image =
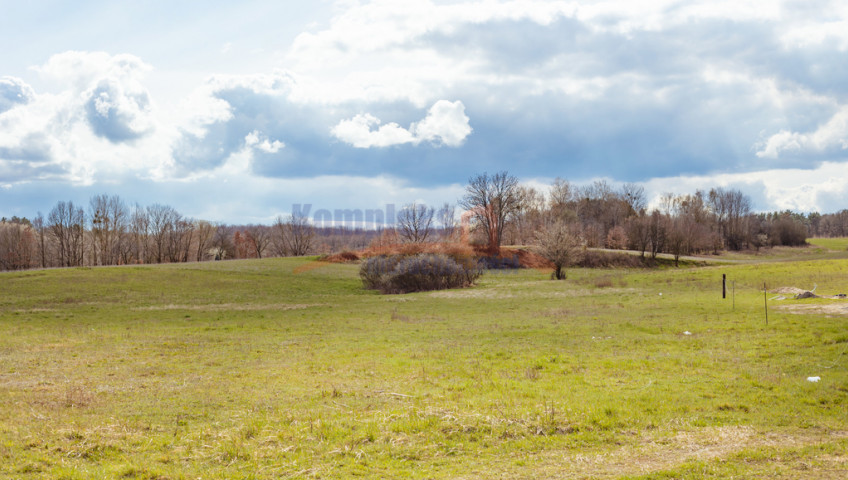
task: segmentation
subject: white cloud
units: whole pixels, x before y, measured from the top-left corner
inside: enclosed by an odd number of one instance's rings
[[[343,120],[330,131],[337,138],[358,148],[384,147],[415,142],[415,137],[407,130],[395,123],[391,123],[380,126],[377,130],[372,130],[373,126],[380,125],[380,120],[369,114],[359,114],[349,120]]]
[[[136,56],[129,54],[111,55],[105,52],[68,51],[50,57],[44,65],[33,67],[35,71],[40,73],[49,81],[66,88],[70,87],[78,91],[86,90],[103,79],[109,78],[121,81],[130,80],[139,81],[153,68]]]
[[[16,106],[29,103],[35,96],[33,89],[22,80],[18,78],[8,76],[4,76],[0,78],[0,114]]]
[[[29,101],[0,115],[0,151],[13,152],[20,158],[28,159],[28,168],[38,170],[32,179],[64,180],[79,184],[90,184],[100,179],[112,179],[134,174],[146,176],[158,171],[168,158],[168,147],[173,129],[163,128],[154,104],[142,81],[151,68],[133,55],[111,55],[101,52],[72,52],[53,55],[44,65],[33,68],[45,77],[47,92],[36,92],[27,86]],[[0,162],[7,171],[22,160],[6,156]]]
[[[462,145],[464,141],[471,133],[472,129],[469,123],[469,118],[465,113],[465,108],[461,101],[450,102],[446,100],[440,100],[433,105],[424,119],[410,128],[416,138],[420,141],[428,141],[443,144],[450,147],[457,147]]]
[[[359,114],[349,120],[343,120],[332,129],[331,133],[337,138],[357,148],[383,147],[406,144],[412,144],[416,145],[425,142],[452,147],[461,146],[472,131],[468,117],[465,113],[465,108],[461,101],[452,102],[445,100],[440,100],[431,107],[424,119],[406,129],[395,123],[390,123],[380,126],[375,130],[371,129],[382,122],[371,114]]]
[[[784,152],[792,155],[803,154],[818,154],[837,148],[844,150],[848,149],[848,105],[841,108],[832,116],[830,120],[811,133],[801,133],[782,130],[769,138],[756,154],[759,158],[778,159]]]
[[[245,146],[253,148],[268,153],[276,153],[286,146],[283,142],[276,140],[271,141],[257,130],[254,130],[245,137]]]
[[[848,198],[848,164],[841,162],[823,162],[819,167],[812,169],[774,169],[743,173],[685,176],[654,178],[642,183],[650,197],[655,201],[665,192],[684,194],[715,187],[737,188],[753,197],[756,209],[769,210],[790,210],[803,212],[818,211],[824,213],[833,212],[843,209]]]

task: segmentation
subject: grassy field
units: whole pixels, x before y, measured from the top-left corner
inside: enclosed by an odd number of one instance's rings
[[[793,260],[780,252],[781,261],[660,270],[571,270],[567,281],[551,282],[547,271],[490,272],[472,289],[388,296],[361,289],[357,265],[321,265],[304,258],[157,266],[54,270],[0,274],[0,477],[68,479],[350,478],[826,478],[848,478],[848,314],[819,313],[818,307],[846,300],[769,300],[767,324],[763,286],[818,287],[816,294],[848,293],[846,250],[818,243]],[[721,299],[721,274],[735,284],[735,299]],[[810,307],[801,314],[791,313],[798,303]]]

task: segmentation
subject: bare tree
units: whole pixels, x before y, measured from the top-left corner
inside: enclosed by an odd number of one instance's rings
[[[214,256],[215,260],[222,260],[235,257],[235,248],[232,239],[233,235],[232,228],[224,224],[217,224],[215,227],[215,231],[213,236],[212,245],[215,252]]]
[[[658,253],[663,252],[666,245],[669,217],[661,213],[657,210],[653,210],[648,220],[648,236],[650,240],[651,252],[651,258],[655,259]]]
[[[267,227],[262,225],[250,225],[245,228],[245,233],[250,239],[257,258],[262,258],[262,257],[271,241],[271,236]]]
[[[0,220],[0,270],[18,270],[29,269],[36,263],[37,251],[37,245],[33,231],[28,221],[22,222],[14,218],[13,221]]]
[[[566,278],[565,268],[579,260],[582,254],[583,246],[581,239],[573,229],[561,221],[557,221],[537,231],[535,240],[537,253],[554,264],[553,278],[558,280]]]
[[[178,213],[174,212],[166,236],[166,252],[168,261],[173,263],[180,262],[187,262],[190,254],[194,235],[194,222],[189,219],[185,219]]]
[[[47,264],[46,226],[43,214],[39,211],[32,223],[37,238],[38,254],[41,268],[46,268]]]
[[[127,228],[128,216],[126,205],[118,196],[97,195],[90,199],[89,216],[91,227],[90,231],[92,239],[93,264],[112,265],[119,263],[124,235]]]
[[[284,219],[282,216],[278,216],[272,228],[273,229],[272,242],[276,255],[281,256],[302,256],[307,254],[313,249],[313,242],[315,235],[315,228],[309,221],[307,216],[300,214],[293,214]]]
[[[621,188],[621,196],[624,201],[630,208],[633,214],[637,215],[644,211],[647,205],[647,201],[644,189],[644,187],[634,183],[624,183]]]
[[[216,229],[209,222],[200,220],[195,222],[196,240],[196,261],[200,262],[203,260],[204,256],[209,248],[212,237]]]
[[[170,243],[172,231],[176,228],[176,224],[181,220],[181,215],[172,207],[166,205],[154,204],[147,207],[147,216],[149,220],[149,231],[154,249],[156,262],[160,263],[169,257]]]
[[[723,240],[726,247],[733,250],[741,249],[745,240],[745,233],[748,229],[746,224],[751,208],[751,199],[739,190],[725,190],[721,187],[709,191],[708,202],[718,227],[719,234]]]
[[[504,227],[507,221],[516,211],[519,199],[517,194],[518,182],[517,178],[503,171],[490,176],[485,173],[469,179],[469,183],[466,187],[466,193],[458,204],[470,212],[472,216],[483,229],[488,241],[488,245],[491,250],[498,250],[502,240]]]
[[[399,235],[407,242],[412,243],[424,243],[432,231],[435,211],[432,207],[428,207],[423,204],[412,203],[404,206],[402,210],[398,213],[397,222]]]
[[[554,218],[564,222],[568,222],[572,221],[576,218],[576,214],[573,208],[575,189],[568,180],[557,177],[554,181],[551,187],[550,192],[549,208]]]
[[[456,229],[456,209],[452,204],[445,202],[439,209],[436,214],[437,221],[441,226],[443,239],[448,240],[453,239]]]
[[[136,204],[133,210],[130,220],[130,234],[132,246],[129,257],[136,262],[141,262],[150,263],[149,252],[149,239],[150,221],[147,210],[138,204]]]
[[[82,208],[75,207],[72,201],[67,202],[61,201],[48,214],[48,229],[57,247],[58,265],[63,266],[78,266],[83,265],[85,245],[85,215]]]

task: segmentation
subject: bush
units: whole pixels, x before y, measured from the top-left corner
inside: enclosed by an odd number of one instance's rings
[[[400,255],[371,257],[361,265],[360,274],[365,288],[379,290],[383,293],[404,293],[464,287],[470,285],[482,274],[482,270],[475,259],[471,257],[452,258],[446,255],[430,254],[420,254],[407,256]]]

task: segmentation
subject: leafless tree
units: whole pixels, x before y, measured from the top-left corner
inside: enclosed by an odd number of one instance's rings
[[[506,222],[516,211],[519,199],[517,194],[518,182],[517,178],[503,171],[490,176],[486,173],[470,178],[464,195],[459,204],[466,209],[483,229],[487,239],[489,248],[495,250],[500,247]]]
[[[261,225],[250,225],[246,227],[245,232],[251,241],[257,258],[262,258],[271,240],[271,236],[268,227]]]
[[[565,268],[579,260],[583,250],[583,244],[578,234],[568,225],[560,221],[557,221],[544,227],[537,232],[535,240],[537,253],[554,264],[554,271],[551,277],[558,280],[566,278]]]
[[[308,216],[301,214],[292,214],[285,220],[282,216],[278,216],[274,225],[274,239],[275,249],[280,256],[288,255],[297,256],[303,256],[309,253],[313,247],[313,240],[315,236],[315,228],[309,221]]]
[[[147,210],[138,204],[136,204],[133,209],[130,220],[130,234],[132,246],[128,260],[138,262],[151,263],[149,243],[150,221]]]
[[[85,246],[85,215],[83,209],[75,206],[72,201],[67,202],[61,201],[48,214],[48,229],[57,247],[58,265],[63,266],[83,266]]]
[[[212,245],[215,252],[214,256],[215,260],[222,260],[230,258],[235,258],[235,247],[232,240],[233,235],[232,228],[224,224],[217,224],[215,227],[215,231],[213,236]]]
[[[405,242],[412,243],[424,243],[432,231],[435,212],[434,209],[423,204],[412,203],[404,206],[398,214],[397,221],[397,225],[398,233]]]
[[[121,259],[122,243],[127,229],[128,217],[126,205],[118,196],[97,195],[90,199],[89,218],[91,226],[92,248],[93,257],[91,261],[93,264],[106,265],[113,265],[119,263]]]
[[[568,223],[575,221],[577,217],[576,206],[576,199],[577,189],[567,180],[557,177],[554,181],[550,189],[549,200],[549,208],[552,219]]]
[[[160,263],[168,259],[171,235],[176,227],[177,222],[181,221],[181,216],[172,206],[158,204],[154,204],[147,207],[147,214],[149,221],[149,231],[155,255],[155,262]]]
[[[633,214],[637,215],[644,211],[647,205],[647,201],[644,189],[644,187],[634,183],[626,183],[622,185],[620,194],[622,198],[629,207]]]
[[[180,262],[188,262],[194,235],[194,222],[189,219],[185,219],[177,212],[173,211],[170,225],[167,230],[166,237],[166,254],[168,261],[173,263]]]
[[[5,218],[0,224],[0,270],[21,270],[31,268],[37,261],[37,246],[33,229],[28,222],[12,221],[5,221]]]
[[[442,235],[445,240],[453,239],[456,229],[456,210],[453,204],[446,202],[439,209],[436,214],[437,221],[441,225]]]
[[[516,190],[516,194],[518,198],[516,209],[513,215],[513,219],[507,231],[511,234],[508,240],[513,244],[525,244],[533,241],[535,231],[544,223],[543,212],[546,206],[546,200],[544,195],[533,187],[529,186],[519,185]]]
[[[651,258],[655,259],[658,253],[663,252],[666,245],[668,230],[668,216],[661,213],[657,210],[653,210],[649,218],[648,227],[648,236],[650,240],[651,254]]]
[[[196,261],[200,262],[203,260],[205,255],[210,247],[211,241],[216,228],[208,222],[200,220],[195,222],[196,240]]]
[[[46,239],[47,235],[44,217],[40,210],[32,223],[35,234],[37,238],[38,254],[41,268],[47,268],[47,250]]]
[[[751,209],[751,199],[739,190],[726,190],[720,188],[710,190],[708,197],[709,205],[718,227],[718,232],[727,248],[734,250],[741,249],[745,240],[745,234],[747,230],[746,221]]]

